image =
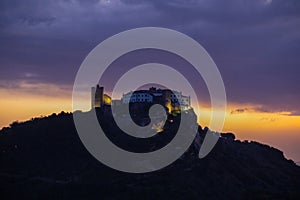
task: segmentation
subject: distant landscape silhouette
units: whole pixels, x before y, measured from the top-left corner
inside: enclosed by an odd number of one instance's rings
[[[180,199],[221,199],[251,199],[255,198],[266,199],[300,199],[300,168],[291,160],[287,160],[281,151],[269,146],[252,141],[238,141],[233,133],[222,133],[218,143],[210,154],[203,159],[199,159],[197,154],[208,129],[199,126],[197,135],[192,145],[180,159],[166,168],[155,172],[143,174],[132,174],[116,171],[100,163],[89,154],[81,142],[76,132],[71,113],[60,112],[46,117],[37,118],[24,122],[15,122],[0,131],[0,141],[1,152],[0,161],[0,187],[1,197],[5,199],[13,198],[46,199],[97,199],[101,198],[118,199],[128,198],[133,199],[150,199],[157,198]],[[136,141],[123,135],[113,121],[112,116],[108,116],[103,109],[97,109],[98,119],[106,131],[107,136],[115,143],[128,150],[139,152],[153,150],[160,148],[173,138],[172,134],[178,124],[175,116],[173,124],[166,124],[167,128],[157,136],[146,142]]]

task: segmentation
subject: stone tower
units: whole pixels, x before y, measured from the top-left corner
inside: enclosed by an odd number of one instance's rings
[[[91,104],[92,108],[100,108],[103,103],[104,88],[99,86],[98,83],[96,87],[92,87],[91,90]]]

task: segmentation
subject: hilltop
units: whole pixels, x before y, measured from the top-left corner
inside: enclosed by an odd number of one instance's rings
[[[268,199],[300,199],[300,168],[292,161],[285,158],[282,152],[272,147],[252,141],[237,141],[233,133],[224,133],[211,153],[203,159],[198,159],[196,145],[192,145],[184,155],[174,163],[163,169],[155,172],[142,174],[128,174],[111,169],[99,162],[90,155],[82,144],[76,132],[71,113],[54,114],[47,117],[37,118],[21,123],[14,122],[9,128],[5,128],[0,131],[0,189],[1,195],[4,199],[17,198],[42,199],[127,199],[152,199],[156,198],[175,199],[225,199],[251,199],[255,198]],[[144,151],[154,146],[158,148],[167,141],[172,139],[172,129],[166,132],[166,137],[149,145],[139,145],[135,151]],[[114,128],[114,123],[106,122],[106,128],[115,135],[111,138],[117,143],[121,142],[117,138],[118,129]],[[199,126],[197,140],[201,140],[205,136],[207,129]],[[122,138],[124,149],[138,143]],[[105,120],[100,113],[99,119]]]

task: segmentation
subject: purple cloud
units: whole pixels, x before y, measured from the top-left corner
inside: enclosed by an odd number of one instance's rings
[[[84,58],[93,47],[108,37],[121,31],[142,26],[160,26],[174,29],[182,32],[192,37],[205,47],[215,61],[221,72],[225,83],[229,102],[241,104],[257,104],[270,111],[289,111],[295,115],[299,115],[300,109],[299,101],[300,97],[300,70],[299,66],[300,60],[300,2],[296,0],[251,0],[243,1],[235,0],[223,2],[214,0],[169,0],[165,1],[157,0],[99,0],[83,1],[69,0],[45,1],[31,0],[26,1],[6,0],[0,2],[0,80],[11,81],[22,79],[25,73],[39,74],[33,78],[43,83],[72,85],[77,71]],[[184,63],[178,60],[175,62],[172,56],[160,56],[151,51],[152,56],[185,72],[196,85],[200,78],[184,67]],[[201,97],[203,93],[207,96],[206,88],[201,85],[198,89]],[[134,61],[126,60],[120,63],[116,67],[128,65]],[[107,85],[114,76],[109,74],[106,79]],[[140,58],[147,57],[145,52]]]

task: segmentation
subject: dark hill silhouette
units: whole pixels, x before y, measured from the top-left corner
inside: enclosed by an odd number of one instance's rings
[[[117,171],[105,166],[96,160],[90,155],[82,144],[76,132],[71,113],[59,113],[47,117],[34,119],[21,123],[13,123],[10,128],[5,128],[0,131],[0,189],[1,199],[15,199],[19,198],[32,199],[169,199],[277,199],[300,199],[300,168],[293,161],[285,159],[282,152],[269,146],[253,142],[235,140],[235,136],[231,133],[223,134],[214,149],[208,156],[201,160],[197,158],[197,152],[194,145],[179,159],[174,163],[163,169],[155,172],[143,174],[130,174]],[[203,138],[207,129],[199,127],[197,140]],[[112,132],[117,131],[112,124],[106,125]],[[170,140],[171,136],[162,140]]]

